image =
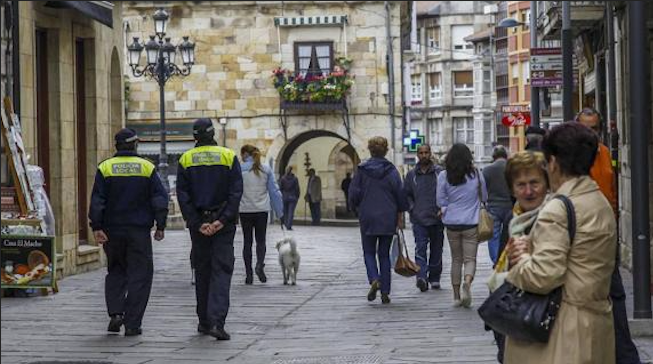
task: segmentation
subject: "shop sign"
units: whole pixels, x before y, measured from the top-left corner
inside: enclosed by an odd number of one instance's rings
[[[1,288],[40,288],[55,287],[55,255],[54,238],[50,236],[32,236],[4,235],[1,237],[0,258]]]

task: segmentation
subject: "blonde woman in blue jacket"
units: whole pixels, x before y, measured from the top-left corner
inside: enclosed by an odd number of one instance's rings
[[[243,179],[243,194],[240,204],[239,212],[241,225],[244,237],[243,257],[246,271],[246,278],[245,283],[248,285],[253,284],[252,255],[252,250],[254,235],[256,239],[256,264],[254,270],[262,284],[268,281],[264,272],[266,249],[266,234],[268,219],[268,212],[272,209],[280,220],[283,216],[283,205],[281,193],[277,185],[272,171],[269,166],[261,164],[261,154],[259,149],[252,145],[244,145],[241,149],[241,156],[242,162],[241,167]]]

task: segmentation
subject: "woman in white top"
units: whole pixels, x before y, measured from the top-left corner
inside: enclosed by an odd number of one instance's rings
[[[261,165],[261,154],[259,149],[252,145],[244,145],[241,149],[243,184],[243,193],[239,210],[240,220],[244,238],[243,257],[246,270],[246,277],[245,284],[253,284],[252,257],[252,249],[254,233],[256,238],[256,262],[255,271],[259,279],[263,284],[268,280],[264,272],[266,249],[266,232],[269,210],[273,209],[279,218],[283,218],[283,206],[282,197],[271,169],[266,165]]]

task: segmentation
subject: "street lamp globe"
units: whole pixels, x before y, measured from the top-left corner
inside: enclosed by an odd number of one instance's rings
[[[150,65],[155,65],[158,60],[159,46],[160,48],[159,43],[155,40],[155,36],[150,35],[150,39],[145,45],[146,55],[147,59],[147,63]]]
[[[167,22],[169,18],[169,17],[168,13],[163,9],[161,8],[157,10],[153,16],[154,21],[155,25],[155,31],[159,38],[163,38],[163,36],[165,36],[167,28]]]
[[[525,24],[525,23],[517,21],[516,19],[512,18],[504,18],[498,23],[497,27],[500,28],[510,28]]]
[[[165,42],[162,47],[162,51],[165,64],[166,63],[174,63],[175,59],[176,51],[176,46],[171,43],[171,39],[172,38],[169,37],[165,38]]]
[[[133,43],[128,46],[129,65],[132,67],[136,67],[139,65],[140,61],[140,57],[142,52],[144,48],[142,44],[139,43],[139,38],[137,37],[133,37]]]
[[[179,45],[179,49],[182,57],[183,64],[187,66],[194,64],[194,52],[195,44],[189,41],[189,36],[183,36],[183,42]]]

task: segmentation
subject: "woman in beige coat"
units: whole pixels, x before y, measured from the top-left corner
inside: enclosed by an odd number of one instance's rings
[[[563,286],[562,303],[548,343],[521,342],[508,337],[506,341],[505,364],[539,363],[548,364],[615,364],[614,333],[611,302],[608,298],[611,274],[614,267],[616,248],[616,223],[609,203],[602,194],[596,184],[588,175],[598,148],[597,136],[589,129],[576,123],[566,123],[553,129],[543,142],[543,149],[548,163],[546,167],[553,193],[567,196],[573,203],[576,214],[576,233],[573,243],[569,240],[566,209],[563,202],[556,199],[550,201],[543,207],[529,236],[516,239],[507,247],[512,267],[506,280],[526,291],[542,294],[547,294],[559,286]]]

